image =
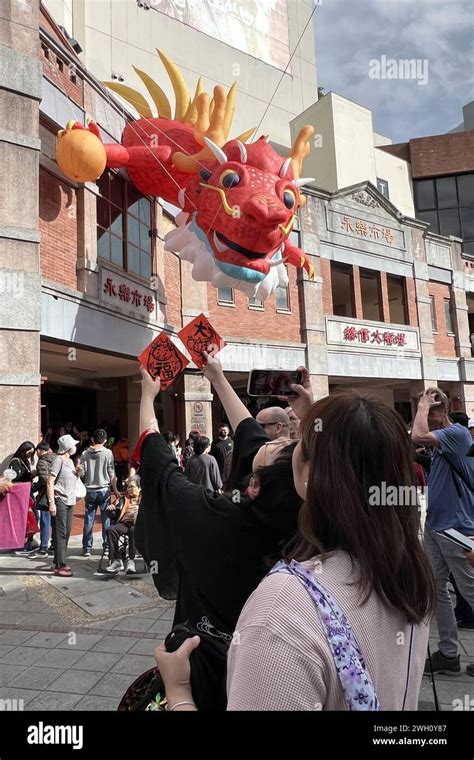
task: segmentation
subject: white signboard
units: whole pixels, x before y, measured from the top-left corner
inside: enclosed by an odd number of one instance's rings
[[[417,328],[401,325],[397,325],[337,317],[326,317],[326,337],[328,345],[335,345],[353,350],[391,354],[401,353],[420,354],[419,332]]]

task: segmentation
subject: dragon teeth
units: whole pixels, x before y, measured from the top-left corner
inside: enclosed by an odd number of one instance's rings
[[[224,252],[228,250],[228,247],[219,240],[215,231],[214,230],[213,237],[213,241],[216,248],[220,253]]]

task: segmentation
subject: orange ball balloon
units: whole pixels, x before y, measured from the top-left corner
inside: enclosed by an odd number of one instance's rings
[[[71,129],[59,133],[56,150],[56,159],[59,166],[66,177],[77,182],[84,182],[93,181],[100,177],[106,167],[106,152],[104,146],[97,136],[85,129]]]

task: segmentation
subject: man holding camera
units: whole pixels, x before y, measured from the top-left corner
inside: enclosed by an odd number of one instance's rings
[[[461,673],[460,657],[458,653],[458,634],[453,604],[448,589],[448,574],[452,573],[460,593],[474,610],[474,570],[466,560],[463,550],[437,532],[452,528],[467,536],[474,536],[474,460],[467,455],[473,442],[467,428],[451,422],[448,415],[448,398],[439,388],[429,388],[420,397],[412,431],[413,443],[433,447],[434,451],[428,482],[428,505],[425,532],[425,546],[432,565],[437,587],[437,606],[436,615],[440,640],[439,649],[432,656],[433,673],[456,675]],[[431,670],[428,660],[424,671],[429,674]]]

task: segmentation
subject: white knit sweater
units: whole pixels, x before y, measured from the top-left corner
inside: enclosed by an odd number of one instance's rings
[[[265,578],[246,603],[238,621],[233,643],[229,652],[227,686],[229,710],[347,710],[339,679],[321,622],[312,598],[296,577],[278,573]],[[411,627],[401,613],[384,605],[374,592],[364,606],[360,606],[360,587],[357,582],[357,564],[352,570],[349,554],[339,551],[330,555],[320,566],[316,577],[338,603],[351,625],[362,652],[382,710],[401,710],[405,691]],[[416,710],[427,649],[429,624],[414,626],[412,661],[405,710]],[[315,562],[303,563],[307,569],[314,569]]]

